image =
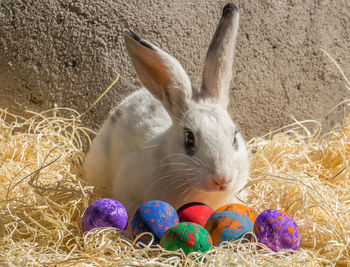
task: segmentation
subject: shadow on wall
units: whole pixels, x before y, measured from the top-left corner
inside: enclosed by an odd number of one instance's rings
[[[140,86],[125,50],[122,35],[123,28],[128,27],[176,57],[188,72],[194,85],[200,85],[202,68],[207,47],[226,1],[163,1],[159,0],[139,1],[36,1],[5,0],[0,3],[0,106],[20,114],[26,109],[40,111],[50,108],[56,103],[60,106],[73,108],[81,112],[87,109],[120,73],[121,78],[117,85],[86,115],[85,124],[96,129],[106,117],[110,109],[126,96]],[[239,7],[241,18],[234,68],[234,78],[232,83],[230,112],[247,139],[258,136],[292,122],[291,115],[299,120],[308,119],[321,120],[334,105],[349,97],[338,70],[319,49],[324,48],[340,64],[348,77],[350,66],[350,19],[350,2],[346,0],[332,1],[246,1],[241,0],[234,3]],[[324,120],[324,125],[327,130],[344,117],[341,107]]]

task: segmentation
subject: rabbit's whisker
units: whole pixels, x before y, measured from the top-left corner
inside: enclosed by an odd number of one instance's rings
[[[184,155],[186,158],[187,159],[188,159],[195,163],[199,165],[199,166],[206,167],[209,165],[207,164],[205,164],[202,160],[197,157],[190,156]]]
[[[171,178],[169,183],[167,180],[166,186],[172,186],[172,185],[177,183],[178,180],[184,180],[183,176],[186,176],[186,177],[191,175],[192,178],[196,173],[191,173],[189,172],[182,174],[182,177],[177,177],[170,174],[169,175],[170,171],[169,171],[165,173],[165,175],[158,177],[155,180],[149,187],[148,185],[148,190],[152,190],[153,187],[158,186],[158,184],[162,182],[166,179],[173,176],[172,180]],[[188,169],[190,172],[191,170],[192,169]],[[187,169],[185,169],[183,170],[187,170]]]
[[[165,164],[156,165],[158,166],[154,167],[154,170],[158,169],[162,167],[175,166],[179,165],[180,166],[190,166],[189,164],[185,163],[163,163]]]
[[[188,159],[196,164],[201,167],[202,166],[204,166],[203,162],[198,158],[191,157],[180,153],[174,153],[176,154],[172,154],[168,155],[162,159],[161,158],[161,162],[165,162],[164,161],[173,157],[183,157],[187,159]]]
[[[184,189],[181,193],[180,198],[183,198],[185,203],[186,203],[190,196],[190,194],[189,194],[193,189],[192,187],[188,187]]]
[[[186,189],[182,192],[181,197],[185,198],[184,199],[185,204],[188,200],[190,196],[189,191],[190,193],[191,188],[188,188]]]
[[[199,176],[203,175],[203,174],[202,170],[198,169],[188,168],[178,168],[176,169],[170,170],[165,173],[166,174],[172,174],[174,179],[178,178],[181,179],[185,176],[189,174],[190,172],[193,175]]]
[[[161,168],[170,167],[175,167],[175,168],[171,168],[170,170],[167,170],[171,172],[182,170],[197,170],[204,173],[204,172],[202,168],[194,167],[192,165],[185,163],[162,163],[164,164],[160,164],[153,168],[153,170],[157,170]],[[189,167],[184,169],[178,168],[177,169],[176,166],[180,166]]]
[[[154,145],[145,146],[140,149],[144,149],[142,150],[153,148],[161,146],[157,144],[152,144]]]
[[[185,181],[185,182],[178,185],[175,189],[177,190],[181,188],[181,187],[185,187],[186,185],[186,189],[190,187],[191,187],[191,185],[190,181]]]
[[[159,183],[165,179],[170,177],[173,175],[162,175],[164,176],[157,177],[153,183],[149,186],[148,187],[149,191],[150,190]]]

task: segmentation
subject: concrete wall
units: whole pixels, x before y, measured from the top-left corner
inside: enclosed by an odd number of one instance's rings
[[[40,111],[51,107],[57,102],[59,106],[70,107],[82,112],[103,92],[119,73],[122,77],[118,83],[86,116],[84,122],[89,127],[97,128],[106,116],[111,107],[115,105],[125,96],[137,88],[139,84],[124,47],[121,29],[128,27],[146,39],[158,45],[176,57],[188,72],[194,85],[200,85],[202,66],[208,45],[226,1],[152,0],[139,1],[135,0],[75,0],[69,1],[1,0],[0,5],[0,106],[20,114],[26,108]],[[260,135],[291,122],[291,115],[298,119],[323,119],[325,114],[336,104],[349,97],[341,77],[333,64],[320,52],[320,48],[327,50],[342,66],[345,73],[350,77],[350,0],[329,1],[325,0],[305,1],[301,0],[267,1],[239,0],[234,3],[240,8],[241,19],[236,54],[230,106],[232,116],[241,128],[247,138]],[[336,111],[324,121],[326,129],[343,118],[342,111]]]

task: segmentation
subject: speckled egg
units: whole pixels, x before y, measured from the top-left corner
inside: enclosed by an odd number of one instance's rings
[[[128,221],[128,216],[127,212],[125,208],[121,203],[114,199],[104,198],[105,199],[100,199],[92,203],[86,210],[83,215],[82,220],[82,228],[84,232],[88,231],[94,228],[105,227],[114,227],[122,231],[126,229]]]
[[[175,210],[172,206],[165,202],[157,200],[153,200],[145,203],[139,207],[134,216],[132,220],[132,233],[134,238],[140,234],[146,232],[150,232],[153,234],[155,243],[159,243],[160,239],[167,230],[179,222],[179,218]],[[151,239],[149,235],[145,235],[140,238],[144,243],[148,243]]]
[[[238,239],[242,237],[245,233],[253,231],[253,226],[255,221],[255,217],[252,211],[247,207],[241,204],[236,203],[225,205],[214,211],[206,223],[205,227],[211,235],[214,245],[219,246],[221,242],[226,241],[233,241]]]
[[[301,234],[300,230],[298,226],[292,217],[286,213],[280,210],[273,209],[269,209],[262,212],[256,219],[254,226],[254,232],[257,237],[259,242],[264,244],[272,250],[276,252],[282,249],[291,249],[295,250],[299,249],[301,241]]]
[[[174,226],[167,230],[161,239],[160,244],[162,247],[168,250],[174,251],[178,249],[182,249],[186,255],[192,252],[197,251],[204,252],[208,251],[212,246],[212,240],[210,235],[206,229],[198,224],[190,222],[183,222]]]
[[[177,210],[178,215],[180,220],[180,222],[191,222],[196,223],[204,227],[209,217],[213,214],[214,210],[206,204],[198,202],[192,202],[184,205]]]

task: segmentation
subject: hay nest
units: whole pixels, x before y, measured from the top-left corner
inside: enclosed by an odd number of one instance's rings
[[[252,140],[249,144],[252,154],[252,180],[243,190],[247,193],[244,202],[258,214],[266,209],[275,208],[284,210],[293,216],[301,229],[302,235],[301,249],[293,253],[286,251],[275,253],[255,242],[238,242],[226,243],[204,254],[193,253],[186,257],[181,252],[171,253],[159,248],[139,247],[112,228],[96,229],[84,235],[81,229],[81,217],[91,201],[98,198],[93,187],[83,183],[81,179],[81,164],[84,158],[82,143],[83,137],[89,139],[89,130],[80,126],[80,115],[73,110],[56,108],[39,114],[35,113],[28,119],[13,115],[0,108],[0,181],[1,185],[0,242],[0,262],[12,266],[35,265],[78,265],[165,266],[169,265],[182,266],[204,265],[209,266],[240,265],[259,265],[263,266],[282,265],[347,265],[350,257],[350,185],[349,170],[350,148],[350,117],[345,119],[344,124],[321,138],[318,125],[311,132],[301,123],[296,123],[282,132]]]

